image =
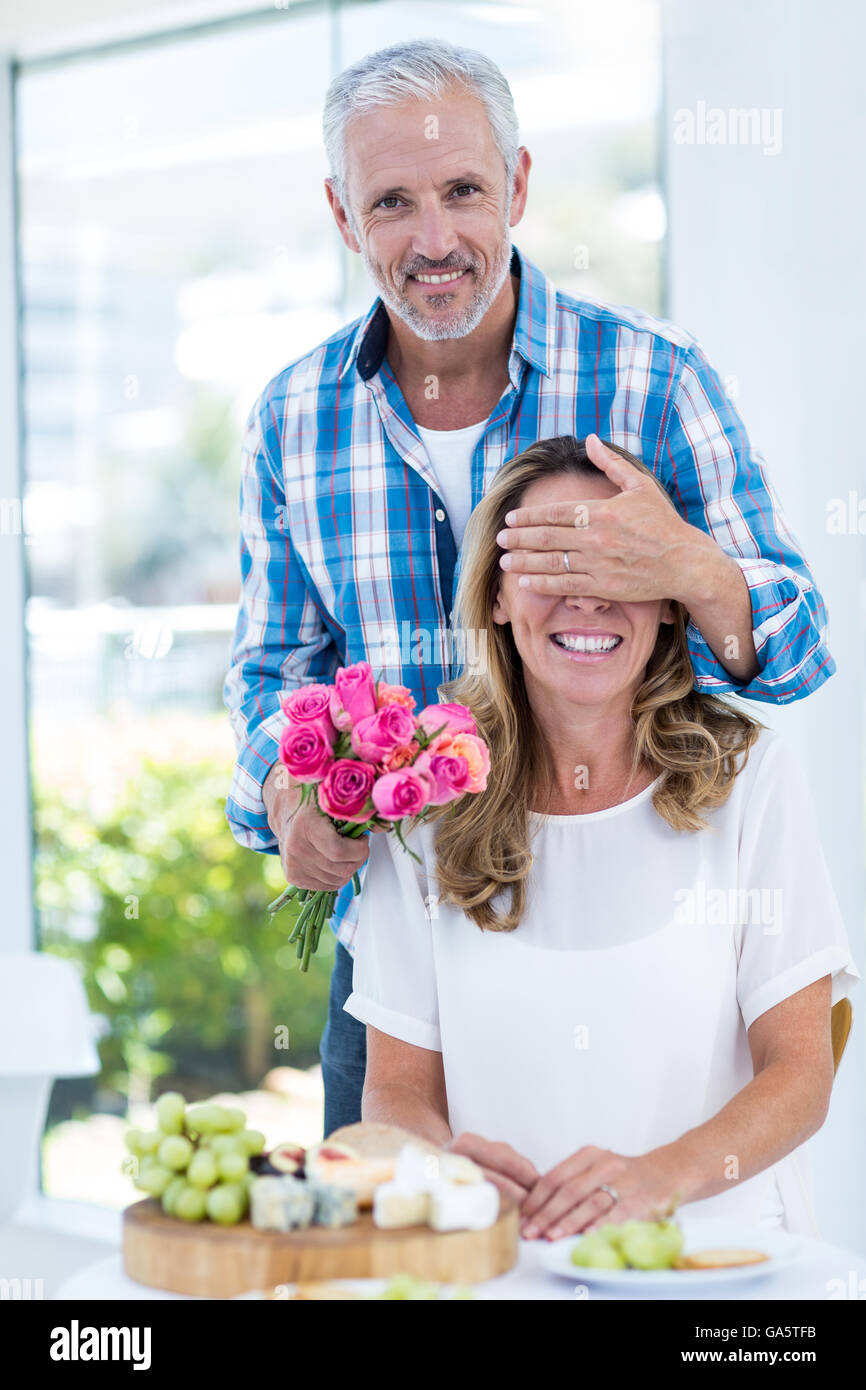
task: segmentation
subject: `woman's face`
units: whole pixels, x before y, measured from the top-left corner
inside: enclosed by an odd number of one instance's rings
[[[558,704],[563,698],[581,706],[599,707],[629,704],[643,680],[647,664],[654,649],[660,624],[674,621],[669,600],[619,602],[595,596],[541,594],[518,585],[519,572],[501,571],[498,592],[492,613],[495,623],[511,623],[515,644],[522,659],[527,690],[531,704],[546,693]],[[546,503],[603,500],[616,496],[620,490],[603,475],[580,477],[569,473],[536,480],[522,495],[520,506],[533,506]]]

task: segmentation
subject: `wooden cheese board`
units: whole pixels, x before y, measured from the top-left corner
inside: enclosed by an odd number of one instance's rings
[[[488,1229],[438,1233],[425,1226],[388,1230],[375,1227],[370,1211],[362,1211],[356,1223],[335,1229],[316,1226],[284,1233],[257,1230],[247,1221],[226,1227],[211,1222],[187,1223],[164,1213],[158,1200],[147,1198],[127,1207],[123,1216],[123,1267],[129,1278],[150,1287],[206,1298],[229,1298],[255,1290],[271,1291],[277,1286],[291,1283],[348,1278],[379,1278],[401,1273],[444,1283],[478,1283],[506,1272],[517,1262],[519,1234],[517,1206],[502,1196],[498,1220]]]

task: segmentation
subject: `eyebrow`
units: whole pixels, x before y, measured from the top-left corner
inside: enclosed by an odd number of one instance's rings
[[[484,186],[487,180],[476,173],[469,171],[446,180],[439,187],[444,188],[469,184]],[[368,200],[368,205],[372,207],[381,200],[386,197],[405,194],[412,191],[402,185],[375,191]]]

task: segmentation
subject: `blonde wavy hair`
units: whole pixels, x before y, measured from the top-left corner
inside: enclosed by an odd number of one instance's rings
[[[467,705],[491,751],[491,773],[485,793],[465,796],[430,813],[428,819],[437,821],[435,836],[439,901],[458,905],[483,930],[514,930],[522,918],[533,857],[529,843],[529,813],[543,788],[551,786],[553,770],[549,749],[528,700],[522,666],[509,623],[496,624],[491,614],[502,573],[497,533],[505,527],[505,513],[519,506],[527,489],[539,479],[570,473],[581,479],[601,473],[588,457],[584,442],[568,435],[538,441],[501,467],[467,525],[453,617],[456,632],[483,634],[479,647],[485,660],[439,687],[439,698]],[[672,600],[673,623],[660,625],[657,641],[631,708],[634,728],[632,778],[644,767],[661,779],[652,799],[655,811],[677,831],[698,831],[707,825],[704,814],[725,802],[763,725],[720,698],[696,691],[686,636],[687,613],[680,603]],[[671,506],[665,487],[639,459],[610,442],[606,445],[650,477]],[[510,905],[501,915],[491,901],[510,884]]]

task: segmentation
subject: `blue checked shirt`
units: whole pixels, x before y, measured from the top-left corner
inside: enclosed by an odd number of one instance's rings
[[[439,684],[457,674],[464,657],[448,636],[459,558],[436,478],[385,354],[388,320],[379,298],[369,312],[284,369],[269,382],[250,410],[243,443],[240,494],[241,598],[224,697],[238,750],[226,813],[234,838],[256,851],[278,853],[262,801],[262,783],[278,756],[282,696],[303,683],[332,681],[337,667],[368,659],[377,677],[409,687],[419,707],[437,701]],[[746,687],[733,683],[692,622],[687,629],[697,688],[778,703],[791,702],[818,688],[836,668],[824,642],[826,616],[822,599],[741,420],[694,336],[636,310],[559,294],[549,279],[515,248],[511,269],[521,280],[506,389],[492,412],[472,459],[472,506],[477,505],[501,465],[539,438],[596,433],[641,457],[663,482],[685,520],[707,531],[741,566],[751,597],[759,674]],[[349,882],[339,893],[331,926],[351,952],[359,905]]]

